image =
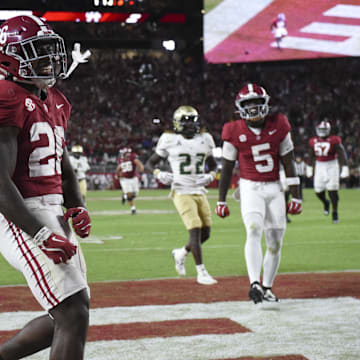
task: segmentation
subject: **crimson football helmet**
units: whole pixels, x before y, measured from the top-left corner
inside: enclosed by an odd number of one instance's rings
[[[32,15],[21,15],[9,19],[2,23],[0,27],[0,70],[5,76],[12,75],[16,81],[33,84],[40,88],[44,88],[53,86],[57,78],[61,78],[65,76],[67,68],[67,56],[63,38],[56,34],[50,26],[44,20]]]
[[[124,147],[119,150],[119,155],[120,159],[124,159],[130,156],[132,151],[131,148],[125,147]]]
[[[331,127],[330,123],[326,121],[323,121],[319,123],[316,128],[316,133],[318,137],[326,138],[327,137],[330,135]]]
[[[193,107],[188,105],[179,106],[175,111],[173,115],[173,126],[176,133],[179,133],[189,138],[195,137],[193,136],[200,131],[199,119],[199,115],[197,110]]]
[[[258,122],[259,118],[264,119],[269,112],[269,104],[270,96],[266,92],[264,88],[258,85],[249,83],[242,88],[237,95],[235,100],[235,104],[241,117],[251,123],[255,123]]]

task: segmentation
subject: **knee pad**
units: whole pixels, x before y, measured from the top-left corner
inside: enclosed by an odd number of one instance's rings
[[[268,229],[264,231],[265,236],[265,240],[267,248],[271,253],[275,254],[279,252],[282,246],[282,240],[284,236],[285,232],[285,229]]]
[[[263,232],[264,220],[261,214],[255,213],[249,213],[244,216],[243,219],[245,225],[247,237],[247,241],[261,241],[262,233]]]

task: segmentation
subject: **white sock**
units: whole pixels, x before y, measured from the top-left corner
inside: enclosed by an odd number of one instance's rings
[[[136,210],[136,208],[137,207],[133,206],[132,205],[131,210]]]
[[[181,255],[185,257],[186,256],[187,256],[189,252],[187,250],[185,246],[180,249],[181,253]]]
[[[198,275],[201,271],[206,270],[204,264],[199,264],[201,265],[196,265],[196,268]]]

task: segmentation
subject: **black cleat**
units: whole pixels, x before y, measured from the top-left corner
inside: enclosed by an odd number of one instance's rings
[[[324,215],[327,216],[329,215],[330,203],[330,201],[328,200],[326,200],[324,206]]]
[[[339,220],[337,211],[333,211],[332,214],[332,221],[335,225],[336,224],[340,221]]]
[[[260,303],[263,301],[264,292],[259,282],[256,281],[251,284],[250,290],[248,295],[249,297],[255,304]]]
[[[263,299],[264,301],[271,302],[279,302],[279,300],[274,293],[273,293],[271,288],[269,288],[263,287],[264,294]]]

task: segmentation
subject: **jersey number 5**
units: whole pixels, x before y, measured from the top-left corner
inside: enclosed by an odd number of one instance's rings
[[[47,122],[37,122],[32,125],[30,131],[30,142],[34,143],[41,140],[41,138],[47,138],[48,145],[45,145],[36,147],[31,153],[29,157],[29,176],[33,177],[52,176],[61,174],[61,161],[63,150],[64,128],[60,126],[56,126],[54,130]]]
[[[265,143],[263,144],[255,145],[251,147],[251,148],[253,159],[255,163],[260,162],[262,162],[262,164],[256,164],[255,167],[258,172],[261,173],[271,172],[273,170],[274,166],[274,161],[270,153],[260,153],[270,149],[270,145],[269,143]]]

